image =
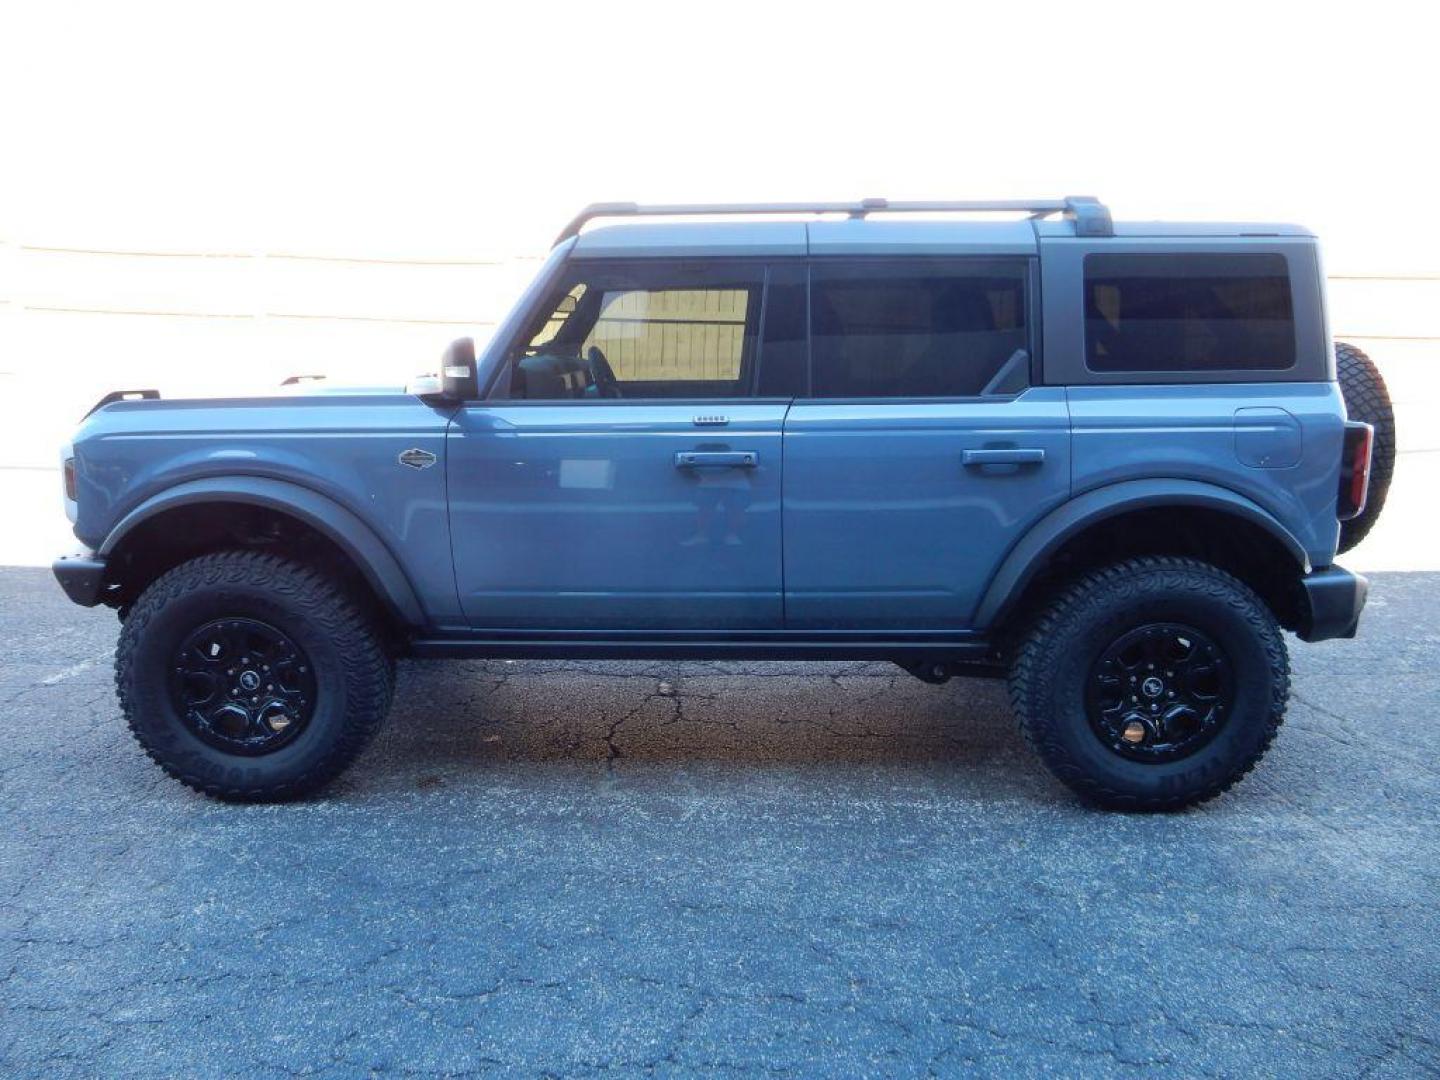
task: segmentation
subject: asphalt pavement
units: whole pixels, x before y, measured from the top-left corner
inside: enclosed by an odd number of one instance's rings
[[[119,720],[111,679],[114,614],[71,607],[44,569],[0,569],[0,1073],[7,1076],[586,1075],[608,1074],[832,1076],[1007,1075],[1417,1076],[1440,1071],[1440,640],[1440,573],[1378,573],[1361,638],[1312,646],[1292,642],[1296,693],[1278,741],[1254,775],[1202,809],[1164,816],[1115,816],[1081,807],[1024,750],[997,682],[921,683],[884,664],[405,662],[390,727],[326,796],[284,807],[211,803],[168,780],[142,756]]]

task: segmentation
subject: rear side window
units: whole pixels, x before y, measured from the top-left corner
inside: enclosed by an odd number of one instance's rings
[[[1296,358],[1295,328],[1289,275],[1285,258],[1277,254],[1199,254],[1177,255],[1091,254],[1084,259],[1085,326],[1087,367],[1096,372],[1186,372],[1283,370],[1293,366]]]
[[[1026,286],[1028,265],[1024,259],[866,260],[820,260],[812,264],[811,293],[812,357],[812,395],[816,397],[942,397],[977,396],[1005,383],[1007,393],[1024,386],[1028,363]]]

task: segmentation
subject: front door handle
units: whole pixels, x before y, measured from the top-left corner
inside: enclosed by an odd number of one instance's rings
[[[996,449],[967,449],[962,452],[962,465],[966,467],[978,467],[990,465],[1037,465],[1043,463],[1045,455],[1044,448],[998,448]]]
[[[756,468],[758,464],[758,456],[755,452],[745,451],[682,451],[675,454],[674,462],[676,468],[684,469],[697,468]]]

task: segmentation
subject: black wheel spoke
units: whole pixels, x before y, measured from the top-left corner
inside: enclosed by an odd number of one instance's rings
[[[1233,687],[1222,652],[1206,635],[1191,627],[1174,623],[1151,623],[1128,631],[1111,642],[1093,662],[1086,688],[1086,708],[1093,731],[1115,753],[1133,760],[1155,763],[1177,760],[1199,751],[1217,733],[1233,706]]]
[[[227,752],[251,756],[274,752],[291,741],[302,731],[313,712],[317,687],[309,660],[290,637],[273,626],[257,620],[239,617],[212,621],[194,630],[177,648],[172,665],[171,693],[175,706],[193,732],[203,740]]]

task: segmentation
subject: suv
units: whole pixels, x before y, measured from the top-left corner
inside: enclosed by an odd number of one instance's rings
[[[1393,458],[1393,423],[1382,381],[1357,349],[1331,347],[1316,239],[1293,225],[1117,224],[1093,198],[1041,202],[591,206],[566,227],[535,280],[478,360],[469,338],[450,345],[439,372],[405,388],[215,400],[160,400],[153,390],[110,394],[84,422],[64,456],[66,507],[87,552],[57,561],[54,571],[72,601],[119,609],[116,679],[121,707],[139,743],[170,775],[207,794],[240,801],[293,797],[320,787],[355,759],[388,711],[397,656],[891,660],[922,679],[1005,675],[1024,735],[1054,775],[1091,801],[1116,808],[1171,809],[1218,795],[1255,765],[1280,726],[1290,685],[1284,627],[1306,642],[1355,635],[1367,582],[1333,562],[1372,523]],[[1023,211],[1025,219],[975,220],[975,211]],[[593,218],[642,218],[586,229]]]

